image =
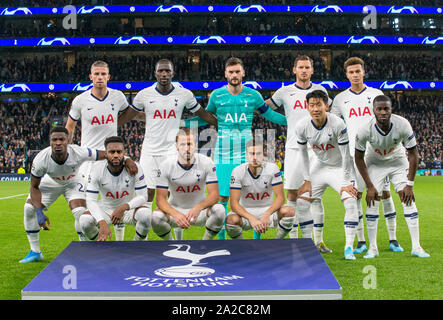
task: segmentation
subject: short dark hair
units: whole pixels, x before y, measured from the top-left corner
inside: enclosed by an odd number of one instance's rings
[[[161,59],[156,62],[155,66],[155,70],[157,70],[157,67],[159,63],[169,63],[171,65],[172,69],[173,72],[174,70],[174,64],[168,59],[164,59],[166,58],[162,59]]]
[[[100,60],[98,60],[94,62],[91,66],[91,72],[92,74],[92,69],[95,67],[104,67],[108,69],[108,73],[109,71],[109,67],[108,63],[105,62]]]
[[[373,105],[377,102],[390,102],[392,106],[392,101],[390,97],[385,95],[379,95],[375,97],[373,101]]]
[[[235,57],[232,57],[228,58],[225,64],[225,69],[230,66],[239,65],[241,65],[244,69],[244,66],[243,61],[239,58]]]
[[[107,138],[106,138],[104,142],[105,149],[106,149],[108,144],[111,143],[119,143],[124,144],[124,141],[122,137],[116,136],[111,136]]]
[[[328,97],[327,93],[326,93],[322,90],[314,90],[306,95],[306,100],[309,104],[309,99],[313,98],[317,98],[322,99],[325,104],[328,104]]]
[[[60,132],[62,133],[66,133],[64,134],[69,135],[69,133],[67,129],[65,127],[61,126],[55,126],[51,128],[49,135],[52,135],[52,133]]]

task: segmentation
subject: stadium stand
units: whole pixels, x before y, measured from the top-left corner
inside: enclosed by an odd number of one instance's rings
[[[95,60],[105,60],[110,64],[111,81],[154,81],[153,68],[158,59],[167,58],[174,62],[176,75],[175,81],[223,81],[224,61],[232,54],[244,59],[247,81],[294,81],[291,70],[294,59],[298,54],[309,54],[314,60],[314,81],[347,81],[343,69],[343,63],[349,56],[361,56],[366,62],[366,80],[439,81],[443,79],[442,53],[438,46],[370,46],[358,47],[350,45],[332,46],[317,45],[272,47],[264,45],[216,46],[207,47],[196,45],[173,47],[164,45],[144,48],[134,47],[73,47],[68,50],[59,47],[35,48],[14,48],[14,55],[7,46],[0,49],[0,85],[21,82],[32,83],[89,82],[89,67]],[[231,14],[196,14],[185,16],[178,14],[165,14],[160,18],[151,13],[142,15],[136,22],[129,13],[107,16],[97,14],[80,16],[77,30],[62,29],[61,16],[0,16],[0,39],[64,36],[199,35],[263,35],[286,34],[331,35],[442,36],[441,15],[408,15],[394,16],[380,15],[378,29],[365,30],[361,24],[362,14],[339,15],[287,14],[269,13],[265,16],[252,13],[242,16]],[[0,130],[1,134],[0,173],[16,172],[22,166],[28,173],[34,155],[48,144],[48,133],[53,123],[65,121],[73,98],[79,92],[0,92]],[[415,131],[419,145],[420,169],[442,168],[442,145],[443,96],[440,90],[393,89],[384,90],[393,98],[395,112],[409,119]],[[133,121],[118,129],[126,141],[129,155],[138,161],[144,133],[144,123]],[[253,127],[261,130],[275,129],[275,144],[270,144],[275,160],[283,165],[286,128],[271,123],[255,115]],[[62,4],[79,6],[120,5],[173,5],[173,1],[109,0],[78,1],[72,0]],[[328,5],[331,1],[295,0],[267,0],[265,4],[289,4]],[[28,7],[61,6],[59,1],[35,1],[16,1],[15,6]],[[412,6],[440,6],[438,1],[421,0],[407,2]],[[200,90],[195,93],[203,107],[207,105],[209,90]],[[339,0],[332,3],[339,5],[367,5],[363,0]],[[203,5],[205,1],[185,0],[180,2],[185,5]],[[264,97],[269,98],[275,90],[260,90]],[[126,90],[130,103],[137,92]],[[238,4],[231,0],[220,0],[217,4]],[[0,7],[9,7],[10,1],[0,0]],[[73,142],[81,142],[78,128]],[[386,5],[385,1],[375,0],[372,5]],[[334,97],[339,91],[331,88],[329,96]],[[245,5],[257,3],[254,1],[241,1]]]

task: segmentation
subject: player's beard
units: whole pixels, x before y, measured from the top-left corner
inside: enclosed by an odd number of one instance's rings
[[[242,84],[242,79],[238,79],[238,78],[234,80],[237,82],[232,81],[235,79],[229,79],[228,82],[231,86],[236,87]]]
[[[113,159],[108,159],[108,166],[115,172],[120,171],[122,170],[124,165],[123,166],[124,158],[123,158],[117,163],[119,164],[114,164]]]

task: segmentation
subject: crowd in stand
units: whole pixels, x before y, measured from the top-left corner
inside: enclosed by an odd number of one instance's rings
[[[42,97],[26,101],[0,101],[0,117],[5,120],[0,122],[1,141],[0,152],[0,173],[8,173],[17,172],[18,168],[23,167],[28,173],[33,158],[38,151],[49,145],[49,138],[48,134],[54,117],[67,115],[71,104],[71,100],[51,97]],[[427,95],[402,95],[399,99],[392,97],[394,104],[394,112],[406,118],[410,121],[415,132],[418,144],[419,159],[419,168],[441,168],[443,157],[442,137],[443,133],[443,96]],[[253,121],[253,129],[261,129],[263,134],[269,158],[282,166],[284,171],[284,156],[286,137],[286,127],[277,125],[269,122],[262,117],[256,114]],[[119,128],[119,135],[126,139],[126,149],[131,158],[139,161],[144,134],[145,122],[132,121]],[[74,143],[80,144],[81,123],[79,123],[74,136]],[[199,101],[204,107],[208,101]],[[208,142],[201,141],[200,146]]]
[[[300,15],[275,14],[250,16],[239,15],[199,16],[175,15],[163,16],[161,23],[152,21],[152,16],[142,18],[136,17],[130,17],[124,18],[112,16],[107,16],[99,18],[91,16],[79,16],[75,28],[64,28],[63,16],[53,17],[55,16],[21,20],[4,18],[0,20],[0,36],[5,37],[78,37],[101,36],[165,36],[256,35],[346,35],[439,36],[442,31],[439,19],[430,19],[426,17],[403,16],[399,20],[394,17],[388,17],[390,23],[382,23],[381,17],[378,21],[376,28],[364,28],[362,16],[314,16]],[[393,21],[402,21],[397,23]]]
[[[223,81],[225,57],[221,55],[215,56],[203,52],[196,70],[192,62],[185,54],[169,53],[161,55],[124,55],[80,54],[77,58],[76,63],[69,67],[60,55],[28,56],[20,58],[0,57],[0,83],[29,82],[89,82],[90,65],[97,60],[105,60],[110,64],[111,81],[154,81],[154,65],[161,58],[169,58],[174,64],[176,74],[175,78],[184,81],[216,80]],[[368,53],[359,55],[363,57],[367,66],[366,80],[397,80],[401,79],[437,81],[443,79],[443,60],[441,55],[432,55],[419,52],[399,53],[392,53],[380,56]],[[283,80],[287,81],[293,79],[292,68],[297,52],[281,51],[283,52],[248,52],[237,54],[244,61],[247,79],[258,81],[276,81]],[[346,80],[343,63],[349,57],[349,53],[343,54],[333,57],[329,72],[324,62],[319,56],[313,55],[315,72],[312,79],[316,81],[329,80]]]

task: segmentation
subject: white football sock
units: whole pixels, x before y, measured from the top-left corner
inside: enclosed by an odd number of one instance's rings
[[[300,228],[301,233],[303,238],[307,238],[312,239],[313,223],[313,219],[312,214],[310,210],[311,202],[308,201],[302,198],[298,198],[296,202],[296,211],[298,214],[298,220]],[[307,193],[302,196],[309,197]]]
[[[283,217],[283,218],[279,220],[278,224],[277,231],[275,238],[278,239],[282,239],[286,237],[286,236],[291,230],[293,226],[293,217]]]
[[[375,200],[373,206],[367,207],[366,214],[366,219],[368,235],[370,246],[372,248],[378,249],[377,242],[377,231],[379,215],[379,209],[380,201]]]
[[[31,250],[37,253],[41,252],[39,244],[39,237],[40,227],[38,223],[37,215],[35,209],[33,205],[25,202],[24,209],[24,226],[30,246]]]
[[[324,215],[324,209],[322,203],[320,199],[314,199],[314,200],[311,204],[311,208],[310,208],[313,220],[313,234],[314,244],[317,245],[322,242],[323,242],[323,237]]]
[[[356,231],[358,242],[366,242],[365,238],[364,229],[363,211],[362,206],[362,199],[357,199],[357,205],[358,215],[359,219],[358,224]]]
[[[392,197],[387,198],[389,199],[382,199],[381,201],[386,224],[388,232],[389,238],[389,240],[396,240],[396,213],[394,203]]]
[[[228,235],[233,239],[243,239],[242,228],[242,227],[235,225],[226,224],[226,230]]]
[[[291,230],[289,233],[289,238],[294,239],[294,238],[298,238],[298,213],[296,210],[296,201],[292,201],[288,200],[286,205],[294,209],[295,213],[295,215],[293,221],[293,225]]]
[[[402,204],[404,209],[404,215],[407,223],[411,238],[412,246],[412,250],[414,250],[420,247],[419,238],[419,222],[418,211],[416,207],[415,202],[413,202],[410,206],[406,206],[403,202]]]
[[[359,219],[358,218],[357,200],[354,198],[349,198],[343,201],[345,209],[345,217],[344,221],[345,235],[345,248],[349,247],[353,248],[353,244]]]

